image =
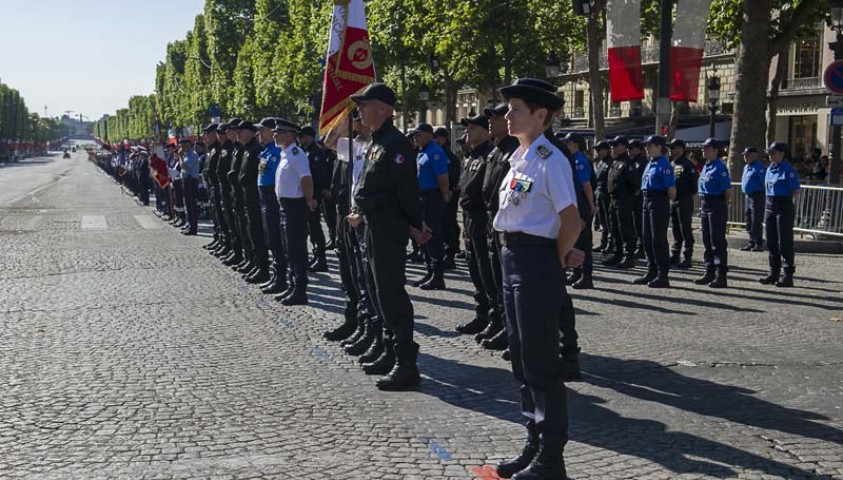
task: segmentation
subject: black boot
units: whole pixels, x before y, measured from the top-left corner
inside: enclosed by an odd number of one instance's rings
[[[646,254],[645,250],[641,247],[638,247],[633,254],[634,258],[639,259],[644,259],[646,258]]]
[[[511,353],[509,348],[505,349],[501,355],[501,358],[505,361],[509,362],[511,359]]]
[[[277,279],[277,275],[273,272],[270,276],[269,280],[259,285],[259,288],[264,289],[268,288],[276,283]]]
[[[484,330],[480,332],[475,335],[475,340],[479,343],[486,339],[491,338],[497,335],[503,328],[503,323],[501,319],[497,318],[493,318],[488,324]]]
[[[794,286],[793,281],[793,273],[794,273],[793,269],[786,268],[784,270],[784,274],[778,282],[775,283],[776,287],[785,288],[789,288]]]
[[[622,269],[630,269],[635,267],[636,259],[634,255],[626,255],[617,266]]]
[[[698,285],[706,285],[712,282],[715,278],[715,274],[713,270],[707,270],[703,277],[697,278],[699,279],[694,280],[694,283]]]
[[[447,287],[444,280],[444,276],[442,271],[434,271],[432,277],[426,282],[422,284],[419,288],[426,291],[435,290],[443,290]]]
[[[352,345],[358,341],[364,334],[366,330],[369,319],[362,315],[358,314],[357,327],[353,333],[339,344],[344,348]]]
[[[566,480],[567,478],[563,454],[564,445],[562,440],[549,438],[546,434],[542,434],[538,453],[529,465],[529,466],[510,477],[514,480]]]
[[[274,297],[275,300],[280,302],[284,300],[293,294],[295,290],[294,285],[289,285],[287,289],[286,289],[282,292]]]
[[[771,268],[770,273],[765,277],[759,278],[759,283],[766,285],[771,285],[775,284],[779,281],[780,273],[780,269],[775,268]]]
[[[574,269],[572,275],[566,278],[566,285],[571,286],[582,278],[582,270],[578,268],[579,269]]]
[[[456,331],[462,334],[476,334],[484,330],[490,320],[477,316],[469,323],[460,325],[456,327]]]
[[[585,289],[593,289],[594,287],[592,273],[584,273],[581,279],[572,285],[571,284],[571,288],[580,290]]]
[[[481,342],[481,346],[485,349],[497,351],[504,350],[509,347],[508,338],[506,329],[503,329],[494,336],[486,339]]]
[[[362,365],[374,362],[384,353],[384,345],[383,330],[379,322],[373,321],[372,328],[374,331],[374,340],[368,350],[358,358],[358,362]],[[385,372],[381,374],[387,373]]]
[[[455,261],[455,259],[454,254],[450,253],[446,256],[446,258],[443,265],[444,270],[453,270],[457,268]]]
[[[603,260],[602,264],[608,266],[612,266],[616,265],[622,261],[623,260],[623,256],[619,254],[615,254],[610,257],[604,260]]]
[[[365,374],[370,375],[386,375],[392,371],[395,366],[396,359],[393,340],[388,338],[383,338],[383,348],[380,356],[371,362],[362,364],[362,367]]]
[[[657,277],[657,270],[649,270],[644,276],[636,278],[637,279],[632,280],[632,284],[640,285],[644,285],[648,284],[652,281]]]
[[[416,386],[422,381],[417,366],[417,357],[420,346],[411,340],[403,342],[396,342],[394,348],[396,363],[390,372],[376,382],[376,386],[379,390],[386,391],[398,391],[412,388]]]
[[[425,275],[420,279],[412,283],[413,288],[414,287],[420,287],[427,282],[432,278],[434,274],[432,270],[433,269],[428,269]]]
[[[270,279],[270,275],[266,267],[262,268],[258,267],[258,269],[252,274],[245,278],[245,282],[252,284],[258,284],[266,282]]]
[[[323,338],[329,341],[341,341],[351,336],[356,331],[357,325],[356,314],[346,314],[344,323],[332,330],[327,331],[323,333]]]
[[[521,453],[517,457],[500,462],[497,466],[496,471],[497,475],[501,478],[507,479],[518,472],[527,468],[536,456],[540,446],[539,436],[532,421],[527,423],[527,438]]]
[[[692,252],[690,253],[685,253],[684,256],[683,260],[675,265],[677,269],[686,269],[691,268],[692,264]]]
[[[321,273],[328,272],[328,266],[324,252],[321,252],[316,260],[308,270],[309,272],[314,273]]]
[[[671,266],[674,266],[680,263],[680,251],[673,251],[671,254],[669,261]]]
[[[277,276],[271,283],[261,289],[262,293],[267,294],[278,294],[286,292],[288,289],[288,285],[285,279],[279,279]]]
[[[223,264],[227,266],[234,266],[239,264],[243,261],[242,254],[239,252],[234,252],[233,254],[228,256],[226,260],[223,261]]]
[[[356,342],[350,345],[345,348],[346,353],[353,356],[359,356],[366,352],[374,341],[374,329],[371,324],[371,320],[368,318],[365,324],[363,333]]]
[[[727,288],[727,276],[725,271],[718,271],[716,275],[714,280],[708,285],[711,288]]]
[[[647,283],[648,288],[669,288],[670,286],[669,280],[667,272],[659,272],[655,279]]]

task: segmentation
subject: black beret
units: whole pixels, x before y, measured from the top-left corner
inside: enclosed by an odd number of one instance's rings
[[[302,136],[311,136],[316,137],[316,133],[315,129],[311,126],[309,125],[305,125],[300,128],[299,135]]]
[[[396,102],[396,96],[393,90],[383,83],[379,82],[374,82],[366,87],[363,91],[357,94],[351,95],[351,99],[356,103],[372,100],[378,100],[391,106],[395,106]]]
[[[257,127],[252,123],[247,121],[242,121],[238,124],[237,128],[241,130],[248,130],[252,132],[256,132],[257,131]]]
[[[443,127],[439,127],[434,130],[433,135],[436,137],[443,137],[450,138],[450,132],[447,128]]]
[[[413,134],[424,132],[433,135],[434,131],[432,126],[430,124],[426,123],[421,123],[417,126],[412,130],[409,132]]]
[[[686,144],[684,140],[677,138],[675,138],[671,140],[669,144],[668,143],[669,148],[686,148]]]
[[[489,118],[484,114],[481,114],[461,119],[460,122],[463,126],[467,127],[471,124],[479,126],[485,129],[488,129],[489,123]]]
[[[603,140],[599,142],[593,147],[595,151],[596,150],[600,150],[604,149],[609,150],[611,147],[610,142],[606,140]]]
[[[616,136],[614,139],[610,140],[610,144],[613,146],[623,145],[625,146],[629,146],[629,140],[624,136]]]
[[[549,108],[554,111],[562,108],[563,104],[563,100],[556,94],[556,90],[554,86],[547,82],[539,79],[531,78],[518,78],[512,85],[503,87],[499,90],[504,99],[517,98]]]
[[[646,144],[648,145],[655,144],[653,145],[665,146],[666,144],[666,138],[660,135],[652,135],[648,137],[647,137],[645,141]]]
[[[275,127],[276,123],[276,119],[273,117],[265,117],[255,124],[256,127],[261,128],[266,128],[271,129]]]
[[[717,149],[721,148],[721,141],[716,138],[710,137],[712,138],[707,138],[702,145],[702,148],[713,148]]]
[[[742,151],[742,155],[746,155],[750,153],[758,153],[758,149],[755,147],[747,147]]]
[[[503,102],[491,108],[486,108],[483,113],[490,118],[495,115],[502,116],[508,112],[509,108],[508,103]]]
[[[765,150],[769,153],[779,152],[782,153],[787,153],[788,149],[788,145],[783,142],[774,142]]]

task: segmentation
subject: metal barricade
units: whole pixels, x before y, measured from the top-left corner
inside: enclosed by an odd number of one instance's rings
[[[815,185],[802,185],[800,193],[797,198],[794,227],[795,232],[811,235],[815,238],[825,236],[843,238],[843,188]],[[742,191],[740,183],[732,183],[733,189],[733,197],[728,214],[728,226],[745,228],[745,197]],[[695,199],[695,217],[699,218],[700,199],[698,195]]]

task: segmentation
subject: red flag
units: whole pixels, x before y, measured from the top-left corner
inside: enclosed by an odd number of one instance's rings
[[[670,53],[671,86],[670,99],[674,101],[687,101],[696,102],[698,98],[700,73],[705,44],[705,28],[699,28],[700,19],[707,19],[708,17],[711,0],[684,0],[678,3],[676,21]]]
[[[607,38],[609,69],[610,93],[612,102],[618,102],[632,100],[639,100],[644,98],[643,73],[641,63],[640,14],[640,0],[608,0],[606,8],[607,22]]]
[[[369,39],[365,8],[363,0],[334,0],[334,9],[332,18],[330,36],[323,81],[323,96],[319,122],[319,134],[326,134],[338,124],[355,107],[349,96],[358,92],[375,80],[375,69]]]

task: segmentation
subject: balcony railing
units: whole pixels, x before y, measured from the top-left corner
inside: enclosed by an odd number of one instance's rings
[[[732,52],[726,48],[725,43],[719,40],[706,40],[704,50],[704,57],[723,55]],[[659,50],[658,46],[650,46],[648,47],[643,47],[641,52],[642,60],[642,65],[655,64],[659,62]],[[588,55],[579,53],[581,54],[574,54],[573,63],[573,70],[569,73],[582,73],[588,71]],[[608,53],[601,53],[599,56],[599,69],[604,70],[609,69],[608,62]]]
[[[807,77],[803,78],[785,79],[782,84],[782,90],[811,90],[821,88],[823,89],[822,78],[818,77]]]

